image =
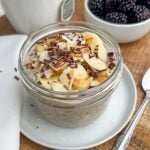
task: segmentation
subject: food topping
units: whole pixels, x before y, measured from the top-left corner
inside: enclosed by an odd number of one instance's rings
[[[33,45],[28,55],[27,61],[25,65],[26,70],[36,82],[40,86],[56,91],[64,92],[71,91],[78,91],[85,90],[98,85],[108,79],[112,72],[115,66],[115,57],[113,52],[108,52],[103,42],[99,36],[94,33],[90,32],[69,32],[65,33],[55,34],[42,39]]]

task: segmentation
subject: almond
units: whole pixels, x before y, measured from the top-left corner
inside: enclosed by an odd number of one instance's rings
[[[90,67],[99,71],[105,70],[107,68],[106,63],[105,63],[101,60],[100,59],[95,57],[96,56],[90,57],[88,53],[84,53],[83,55],[83,59],[88,63]]]

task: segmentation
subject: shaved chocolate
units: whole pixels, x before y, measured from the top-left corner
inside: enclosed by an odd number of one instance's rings
[[[92,72],[89,73],[89,77],[90,76],[94,78],[98,77],[97,76],[97,72],[92,71]]]
[[[69,72],[68,74],[67,72],[67,76],[70,81],[71,79]]]
[[[57,43],[56,42],[52,42],[49,44],[53,47],[56,47],[57,45]]]
[[[78,68],[77,64],[75,63],[71,63],[68,65],[72,68]]]
[[[41,85],[41,82],[39,81],[38,80],[37,84]]]
[[[14,76],[14,80],[15,78],[18,82],[19,78],[18,76]]]
[[[92,80],[98,78],[98,73],[94,67],[94,63],[88,63],[94,61],[91,58],[95,58],[100,59],[98,56],[98,51],[100,47],[101,49],[101,43],[97,43],[97,45],[93,45],[97,42],[93,43],[88,42],[86,38],[82,32],[73,32],[67,31],[69,32],[63,32],[47,36],[47,37],[40,39],[41,40],[36,43],[38,46],[34,46],[31,50],[28,55],[32,53],[32,57],[29,57],[28,62],[29,63],[25,65],[28,72],[35,76],[33,78],[37,83],[39,85],[45,86],[42,81],[43,79],[50,88],[52,83],[51,80],[54,82],[59,83],[67,90],[75,90],[74,88],[76,83],[72,83],[72,74],[70,73],[76,73],[84,77],[88,80],[89,83],[86,88],[92,88],[88,85],[94,85],[93,86],[98,83]],[[114,53],[110,52],[107,57],[107,64],[104,62],[107,66],[107,71],[108,71],[114,68],[115,64],[115,60]],[[92,60],[87,61],[84,57],[85,53],[89,55],[89,59],[91,59]],[[67,77],[68,81],[67,85],[64,85],[63,80]],[[73,70],[74,68],[78,68],[79,66],[79,69]],[[80,90],[80,86],[79,89],[77,86],[77,90]],[[51,77],[54,77],[54,81]],[[46,77],[49,80],[45,80]],[[71,72],[73,71],[78,71],[76,72]],[[89,37],[90,39],[90,35],[89,33]],[[95,65],[96,67],[96,63],[95,61]],[[87,78],[91,78],[91,80],[89,79]],[[84,85],[84,81],[83,79],[83,83]],[[35,70],[30,70],[33,69]],[[40,76],[40,81],[39,79]]]
[[[113,62],[109,64],[108,67],[110,69],[112,69],[116,66],[115,63],[114,64]]]
[[[32,107],[34,107],[34,105],[32,104],[29,105]]]
[[[109,61],[111,64],[114,60],[115,62],[115,58],[111,57],[109,57]]]
[[[15,72],[17,72],[17,68],[16,67],[14,68]]]
[[[95,56],[94,55],[94,54],[90,53],[89,55],[89,59],[90,59]]]
[[[43,73],[41,76],[41,78],[45,78],[47,76]]]
[[[108,57],[113,57],[114,56],[114,52],[109,52],[108,55]]]

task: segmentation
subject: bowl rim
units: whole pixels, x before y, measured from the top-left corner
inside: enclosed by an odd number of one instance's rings
[[[141,22],[129,24],[119,24],[106,21],[98,17],[92,13],[88,6],[88,1],[90,0],[85,0],[84,3],[84,8],[89,15],[93,18],[95,18],[93,19],[100,23],[102,23],[116,27],[126,28],[129,27],[134,27],[141,26],[149,22],[150,22],[150,18],[148,18],[148,19]]]

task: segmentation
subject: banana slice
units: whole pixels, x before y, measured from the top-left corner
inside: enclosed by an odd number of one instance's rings
[[[80,64],[78,64],[78,67],[74,69],[75,73],[75,79],[87,79],[89,77],[87,72],[84,67]]]
[[[72,88],[72,85],[74,78],[75,75],[74,70],[69,67],[70,68],[68,68],[65,70],[63,72],[60,76],[59,78],[61,83],[69,90],[73,89]]]
[[[69,51],[71,47],[74,47],[74,45],[72,41],[68,38],[66,36],[62,35],[62,39],[63,39],[67,41],[67,47]]]
[[[103,81],[107,80],[110,75],[109,71],[107,70],[103,71],[102,71],[98,73],[98,77],[97,78],[100,83],[105,82]]]
[[[58,78],[54,76],[51,77],[47,79],[48,78],[41,78],[41,74],[37,74],[37,78],[41,83],[42,86],[48,89],[52,89],[51,83],[54,82],[58,82]]]
[[[99,71],[105,70],[107,68],[106,63],[105,63],[101,60],[98,58],[94,57],[94,56],[90,58],[88,53],[84,53],[83,55],[83,59],[88,63],[90,67]]]
[[[101,83],[96,79],[95,79],[90,82],[90,86],[93,87],[99,85]]]
[[[61,83],[57,82],[52,82],[51,84],[52,88],[54,91],[63,92],[67,92],[67,91]]]
[[[84,32],[82,33],[83,37],[89,45],[91,48],[93,53],[97,48],[98,52],[98,57],[104,61],[105,62],[107,62],[107,51],[104,45],[102,40],[101,40],[99,36],[91,32]]]
[[[90,78],[86,79],[76,79],[73,81],[73,85],[72,86],[74,90],[85,90],[89,88],[90,84],[93,79],[91,76]]]
[[[97,45],[103,45],[103,41],[101,40],[99,36],[94,33],[90,32],[84,32],[82,33],[83,37],[89,45],[90,46],[93,51]]]

